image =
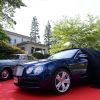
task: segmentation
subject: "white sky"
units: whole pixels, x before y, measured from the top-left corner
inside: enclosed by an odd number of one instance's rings
[[[52,22],[57,20],[61,18],[63,17],[61,16],[65,16],[74,17],[77,15],[81,15],[82,17],[86,16],[87,13],[95,15],[95,16],[100,15],[100,0],[23,0],[23,2],[28,6],[26,7],[22,7],[21,9],[17,9],[15,15],[15,19],[17,23],[18,24],[14,26],[15,28],[14,30],[10,29],[8,30],[12,31],[17,32],[17,33],[29,36],[31,27],[32,18],[35,16],[36,16],[40,25],[39,25],[41,40],[43,43],[43,36],[46,23],[47,25],[48,19],[52,24]]]

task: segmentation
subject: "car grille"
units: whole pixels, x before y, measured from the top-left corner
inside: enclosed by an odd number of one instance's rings
[[[23,66],[19,66],[16,68],[16,71],[15,75],[18,76],[22,76],[24,68]]]
[[[39,81],[35,79],[26,78],[22,78],[20,79],[19,77],[19,81],[18,85],[29,87],[35,87],[39,88],[40,86],[40,82]]]

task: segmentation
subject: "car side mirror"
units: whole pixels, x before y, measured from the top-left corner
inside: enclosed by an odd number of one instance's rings
[[[79,58],[87,58],[87,55],[85,54],[81,54],[80,53]]]

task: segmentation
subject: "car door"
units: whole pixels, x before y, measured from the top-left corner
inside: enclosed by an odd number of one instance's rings
[[[86,57],[85,56],[83,57],[80,55],[86,55],[80,51],[78,51],[74,57],[73,61],[72,62],[74,63],[70,64],[70,68],[71,67],[73,72],[72,72],[74,77],[76,78],[74,79],[80,80],[78,79],[83,79],[87,78],[87,71],[88,61]]]

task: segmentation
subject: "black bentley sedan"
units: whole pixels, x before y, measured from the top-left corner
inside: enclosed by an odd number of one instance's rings
[[[70,49],[72,50],[67,50],[59,52],[53,55],[46,59],[42,60],[35,61],[27,63],[25,63],[21,65],[16,67],[16,69],[14,73],[14,84],[20,87],[25,88],[42,88],[42,89],[46,88],[46,89],[48,88],[53,90],[53,92],[61,94],[66,92],[70,89],[71,85],[75,82],[78,82],[83,80],[87,78],[87,73],[86,75],[87,69],[88,64],[87,55],[84,53],[79,49]]]

